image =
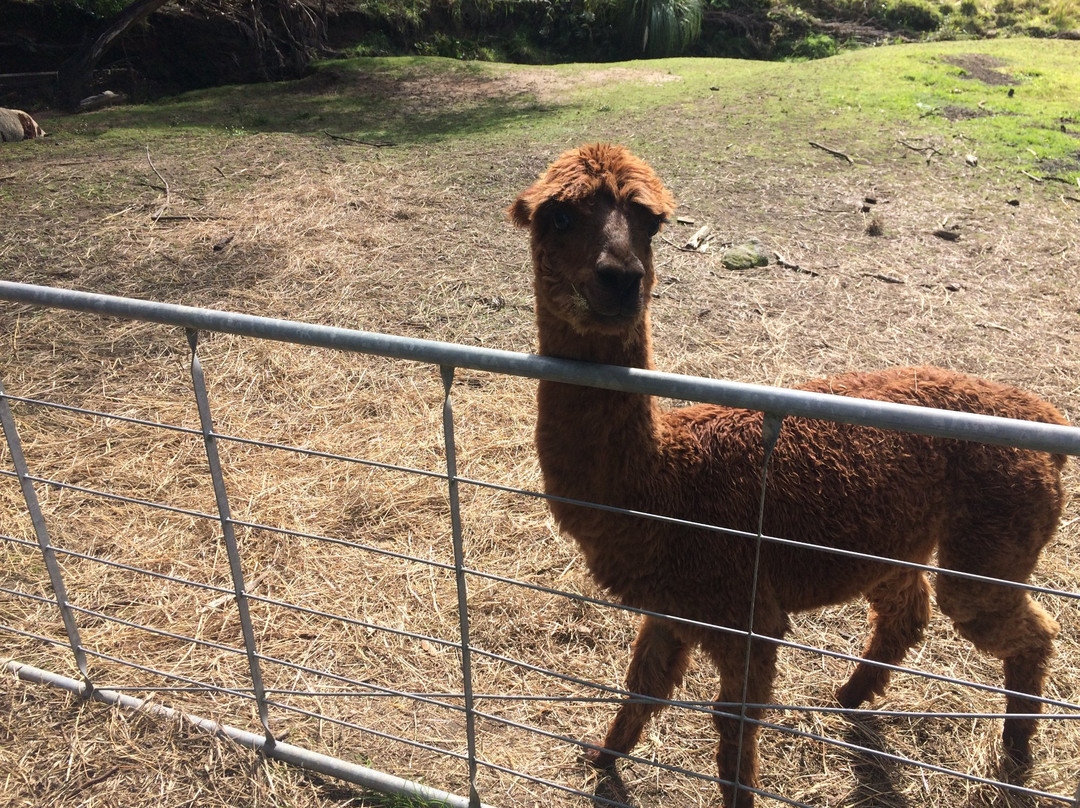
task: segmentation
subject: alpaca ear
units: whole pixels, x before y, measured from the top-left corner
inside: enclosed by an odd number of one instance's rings
[[[510,219],[517,227],[526,228],[530,226],[535,208],[533,204],[525,198],[524,194],[519,197],[508,210],[508,214]]]

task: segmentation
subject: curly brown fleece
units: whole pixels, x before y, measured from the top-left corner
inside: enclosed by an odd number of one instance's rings
[[[721,679],[715,721],[720,737],[717,759],[725,806],[751,807],[754,794],[736,785],[759,787],[755,723],[739,720],[740,704],[769,704],[778,647],[768,639],[784,637],[789,613],[866,596],[872,629],[862,662],[836,696],[843,707],[855,707],[884,692],[890,672],[872,662],[896,665],[921,637],[930,615],[930,585],[919,569],[769,542],[761,547],[748,680],[742,693],[754,572],[754,543],[744,538],[551,501],[551,509],[562,530],[578,543],[596,580],[626,604],[732,629],[703,629],[648,616],[641,623],[627,677],[628,691],[668,699],[684,674],[691,650],[699,645],[719,668]],[[789,417],[784,421],[769,469],[764,534],[924,565],[936,550],[941,568],[1020,582],[1027,580],[1061,516],[1063,456]],[[546,355],[643,368],[653,367],[648,305],[655,280],[650,239],[674,210],[674,199],[649,166],[620,146],[597,144],[566,152],[509,209],[513,223],[530,229],[540,353]],[[542,381],[538,390],[537,448],[548,494],[755,532],[763,454],[761,413],[710,405],[662,411],[650,397]],[[1058,625],[1024,590],[941,574],[936,582],[938,606],[976,647],[1003,660],[1005,689],[1040,696]],[[1066,423],[1055,407],[1022,390],[936,368],[922,367],[857,373],[807,383],[802,389],[1058,424]],[[620,708],[600,749],[588,753],[595,765],[609,766],[632,749],[657,705],[627,700]],[[1013,760],[1028,761],[1035,719],[1017,716],[1004,721],[1004,749]],[[1008,713],[1038,713],[1040,702],[1007,694]],[[760,719],[762,707],[749,706],[745,715]]]

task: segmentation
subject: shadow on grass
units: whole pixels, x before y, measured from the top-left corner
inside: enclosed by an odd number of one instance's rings
[[[847,806],[872,805],[881,808],[908,808],[912,803],[902,794],[904,783],[918,771],[902,763],[874,753],[879,752],[887,754],[891,751],[886,741],[888,730],[879,717],[871,715],[852,715],[843,740],[872,751],[865,753],[852,753],[851,766],[858,784],[843,804]],[[962,808],[1035,808],[1039,803],[1034,796],[1004,787],[978,783],[971,790]],[[996,772],[989,775],[1000,779],[1003,784],[1024,787],[1031,767],[1020,766],[1003,761]]]
[[[633,800],[629,789],[616,769],[612,767],[598,771],[591,802],[593,808],[608,808],[623,805],[633,808],[638,805]]]
[[[450,137],[522,127],[559,111],[564,105],[540,103],[533,87],[513,74],[483,65],[450,60],[401,58],[397,59],[358,59],[321,64],[309,77],[289,82],[232,86],[196,91],[151,105],[115,108],[90,117],[68,119],[91,135],[118,129],[174,129],[209,128],[237,132],[289,132],[299,134],[323,133],[383,145],[439,141]]]
[[[910,803],[901,792],[902,781],[911,775],[903,764],[873,752],[890,753],[884,737],[882,722],[877,716],[856,714],[850,717],[848,726],[844,733],[843,741],[871,750],[867,753],[852,753],[851,770],[857,782],[855,789],[845,798],[844,805],[853,806],[872,805],[878,808],[910,808]]]

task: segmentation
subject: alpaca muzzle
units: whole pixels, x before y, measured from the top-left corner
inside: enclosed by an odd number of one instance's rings
[[[589,296],[590,309],[596,314],[610,318],[631,318],[639,314],[643,307],[643,288],[644,272],[636,267],[619,267],[601,266],[596,269]]]

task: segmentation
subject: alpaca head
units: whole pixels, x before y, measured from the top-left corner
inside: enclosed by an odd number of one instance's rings
[[[508,212],[515,225],[530,228],[538,317],[552,316],[580,334],[618,334],[643,323],[645,310],[654,281],[651,239],[674,210],[674,199],[649,166],[620,145],[595,144],[564,152],[531,187],[522,192]]]

